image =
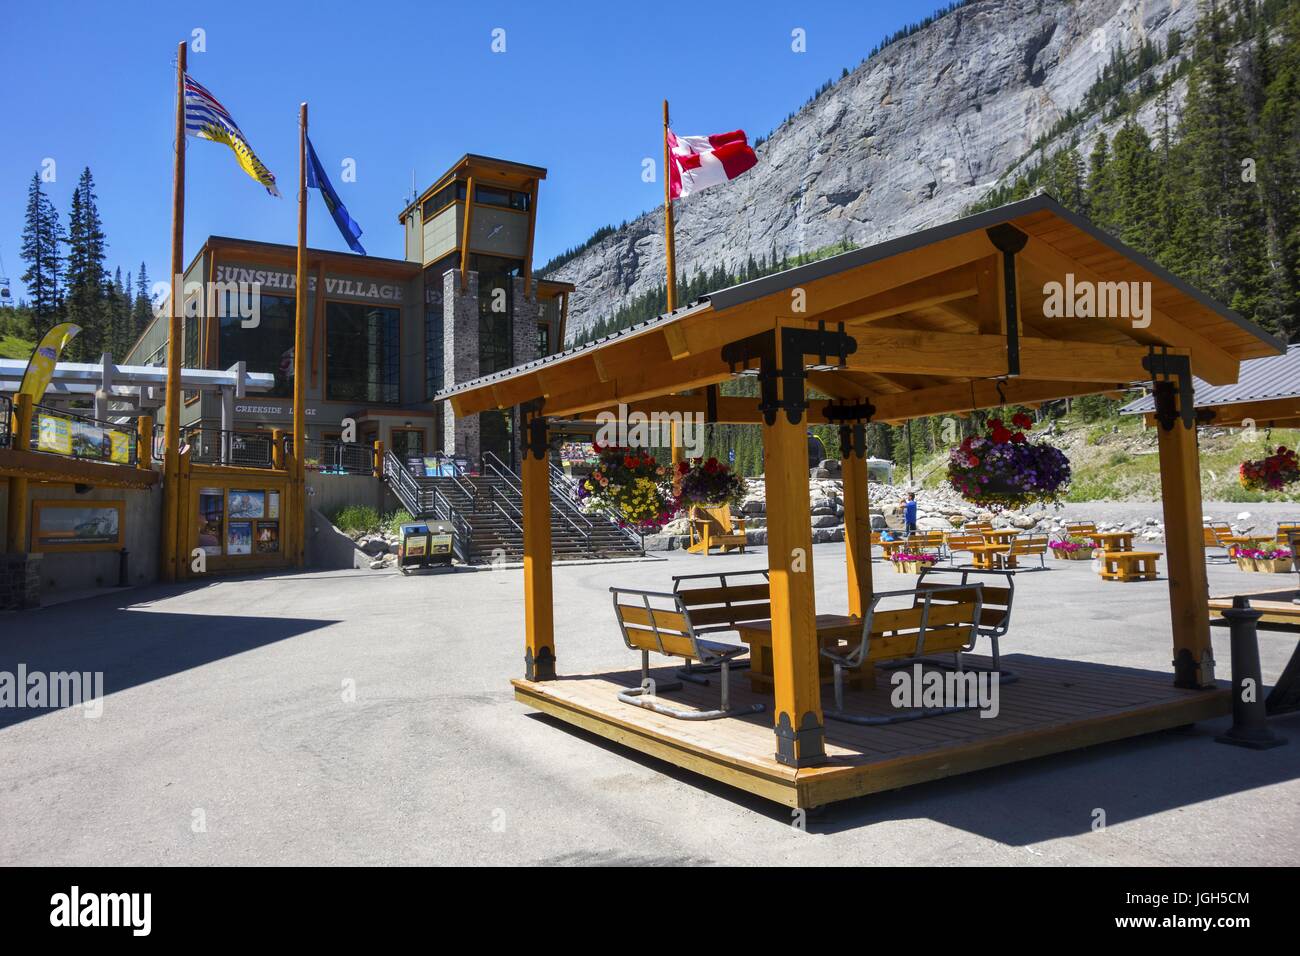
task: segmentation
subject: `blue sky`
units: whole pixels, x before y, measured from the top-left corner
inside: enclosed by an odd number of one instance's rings
[[[631,218],[662,201],[662,185],[641,182],[641,159],[660,155],[660,100],[670,98],[676,131],[700,135],[743,127],[752,139],[769,132],[826,80],[854,67],[883,36],[936,10],[941,0],[796,4],[761,1],[744,4],[482,2],[468,5],[378,0],[368,2],[153,3],[49,2],[8,5],[0,35],[0,115],[6,148],[0,151],[0,255],[17,297],[23,295],[19,249],[27,184],[46,159],[54,159],[56,180],[46,186],[65,224],[73,186],[84,165],[93,170],[108,241],[109,267],[135,271],[142,259],[155,280],[165,272],[169,254],[175,46],[201,28],[206,52],[189,52],[189,71],[223,101],[279,182],[283,198],[273,199],[239,169],[227,147],[191,139],[187,152],[186,262],[212,233],[293,244],[295,239],[297,103],[310,102],[312,141],[373,255],[402,257],[401,232],[396,220],[414,173],[420,190],[464,152],[478,152],[547,167],[540,193],[536,264],[587,238],[597,227]],[[315,191],[309,209],[309,244],[347,250]],[[340,181],[342,159],[356,160],[357,182]],[[505,53],[492,53],[492,30],[505,30]],[[806,53],[792,52],[793,30],[805,31]]]

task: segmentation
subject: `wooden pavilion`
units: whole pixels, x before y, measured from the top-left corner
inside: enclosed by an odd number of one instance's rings
[[[1229,691],[1215,680],[1209,625],[1192,374],[1217,385],[1236,381],[1240,361],[1281,352],[1282,343],[1042,195],[1011,205],[724,290],[598,341],[441,392],[459,416],[518,406],[524,411],[525,676],[514,681],[517,699],[603,737],[792,806],[812,806],[943,776],[1172,727],[1228,713]],[[873,590],[862,424],[1114,391],[1149,381],[1156,396],[1173,641],[1171,681],[1166,673],[1024,657],[1014,666],[1022,678],[1003,692],[1000,717],[984,721],[971,711],[890,727],[863,727],[824,719],[815,616],[806,435],[809,424],[836,423],[842,435],[849,615],[861,617]],[[620,404],[644,411],[694,411],[716,422],[761,424],[767,497],[773,688],[764,714],[704,722],[682,721],[619,701],[615,693],[639,682],[639,672],[560,676],[564,631],[582,624],[576,617],[557,633],[552,597],[548,470],[550,435],[562,420],[587,417]],[[758,374],[760,398],[721,398],[712,387],[739,374]],[[1062,315],[1060,290],[1092,289],[1093,305],[1071,298]],[[699,704],[699,688],[680,691],[681,703]]]

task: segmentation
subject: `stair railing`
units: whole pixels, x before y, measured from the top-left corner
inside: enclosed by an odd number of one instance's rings
[[[519,477],[509,468],[491,451],[483,452],[481,470],[491,476],[501,479],[509,489],[513,491],[519,502],[520,507],[518,511],[521,521],[523,517],[522,508],[523,498],[522,487]],[[593,525],[585,515],[577,515],[582,521],[582,525],[566,512],[553,494],[548,493],[552,514],[557,516],[567,524],[582,538],[585,552],[594,554],[591,539]]]
[[[464,563],[469,563],[472,556],[473,544],[473,529],[471,524],[436,487],[422,485],[396,457],[390,449],[384,457],[384,475],[398,500],[415,519],[431,515],[440,520],[449,522],[453,527],[453,553]]]

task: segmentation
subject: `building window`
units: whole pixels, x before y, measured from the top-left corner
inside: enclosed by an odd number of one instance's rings
[[[523,261],[483,255],[471,255],[470,268],[478,274],[479,331],[479,374],[484,375],[510,368],[513,363],[512,318],[512,279],[522,274]]]
[[[462,182],[455,182],[441,189],[424,201],[422,208],[422,218],[425,222],[454,201],[463,201],[466,197],[466,184]]]
[[[326,399],[333,401],[376,403],[397,403],[399,396],[399,310],[353,303],[327,302],[326,307]]]
[[[537,327],[537,355],[540,357],[550,354],[550,327],[548,323],[539,323]]]
[[[481,185],[475,187],[474,198],[475,202],[523,211],[528,211],[529,194],[524,192]]]
[[[445,381],[444,346],[444,319],[441,298],[431,285],[435,278],[430,269],[425,276],[426,290],[424,324],[425,348],[425,372],[426,398],[430,398],[444,387]]]
[[[218,347],[219,360],[218,367],[225,369],[240,361],[246,362],[248,371],[273,374],[275,384],[271,391],[263,394],[273,397],[287,397],[292,395],[293,385],[295,314],[295,297],[262,294],[259,300],[259,321],[255,327],[244,327],[237,309],[223,309],[219,322]]]

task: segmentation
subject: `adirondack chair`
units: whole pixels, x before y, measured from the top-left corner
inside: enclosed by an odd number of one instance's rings
[[[744,554],[746,545],[745,518],[733,518],[728,504],[717,508],[693,507],[689,521],[689,552],[708,555],[713,548],[718,548],[724,554],[735,548]]]

